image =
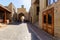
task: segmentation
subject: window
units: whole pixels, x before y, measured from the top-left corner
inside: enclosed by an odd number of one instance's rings
[[[46,15],[44,15],[44,23],[46,23]]]
[[[48,5],[52,4],[53,3],[57,2],[57,0],[48,0]]]
[[[50,14],[48,14],[48,24],[52,24],[52,15]]]
[[[37,15],[39,15],[39,7],[37,7]]]

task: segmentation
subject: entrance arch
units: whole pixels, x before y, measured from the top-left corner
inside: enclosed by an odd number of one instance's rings
[[[25,17],[23,13],[19,13],[18,15],[18,19],[21,23],[21,18],[22,16]]]

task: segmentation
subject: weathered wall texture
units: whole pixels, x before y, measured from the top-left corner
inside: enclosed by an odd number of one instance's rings
[[[55,30],[54,29],[55,35],[56,36],[59,38],[60,38],[60,1],[59,1],[55,4],[54,9],[55,7],[54,12],[54,28]]]
[[[47,0],[40,0],[40,6],[39,4],[40,8],[39,17],[39,28],[42,28],[42,15],[43,11],[47,6],[46,7]]]
[[[38,14],[37,16],[37,7],[40,5],[35,1],[37,0],[31,0],[31,6],[29,14],[30,12],[30,20],[33,24],[34,23],[38,22],[39,16]]]
[[[60,37],[60,1],[56,1],[58,2],[52,4],[52,5],[49,6],[44,9],[44,8],[41,8],[40,10],[42,9],[42,11],[40,11],[39,17],[39,24],[40,26],[38,27],[42,28],[42,15],[43,11],[45,11],[53,7],[54,7],[54,35],[58,40]],[[41,7],[42,7],[42,6],[41,5]]]
[[[12,23],[14,19],[14,15],[16,14],[16,8],[11,2],[8,6],[8,8],[11,12],[10,17]]]

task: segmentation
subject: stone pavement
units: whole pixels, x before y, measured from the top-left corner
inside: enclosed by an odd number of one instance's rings
[[[31,24],[30,22],[29,24],[32,30],[35,34],[40,40],[55,40],[53,36],[50,35],[41,29],[40,29],[36,26]]]
[[[39,40],[30,28],[30,27],[31,26],[26,23],[19,23],[21,24],[16,23],[14,24],[7,25],[7,28],[4,29],[0,31],[0,40]]]
[[[0,24],[0,31],[1,31],[6,28],[8,28],[6,26],[8,25],[1,23]]]
[[[8,26],[4,29],[0,30],[0,40],[56,40],[54,39],[53,38],[53,37],[45,32],[41,29],[38,28],[30,23],[15,23],[11,24],[7,25]]]
[[[2,27],[6,27],[6,24],[0,23],[0,29]]]

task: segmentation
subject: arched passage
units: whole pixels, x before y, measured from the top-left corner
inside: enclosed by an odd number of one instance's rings
[[[25,17],[23,13],[19,13],[18,16],[18,20],[21,21],[22,16]]]

